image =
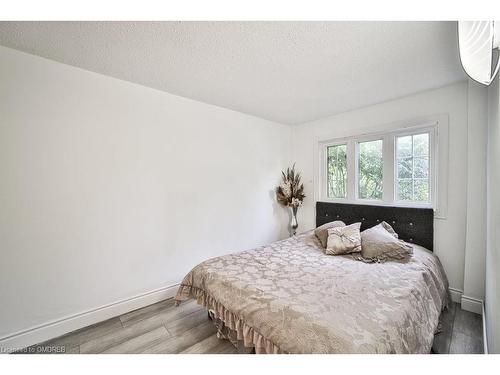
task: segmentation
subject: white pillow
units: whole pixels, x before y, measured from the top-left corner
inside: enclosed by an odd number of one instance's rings
[[[397,240],[397,235],[389,224],[383,222],[375,226],[366,230],[361,233],[361,256],[366,260],[380,262],[386,261],[389,258],[401,260],[409,258],[413,252],[412,246],[401,240]]]
[[[326,248],[327,244],[328,233],[328,229],[335,227],[339,227],[347,225],[342,221],[334,221],[322,225],[315,229],[314,232],[316,236],[320,242],[323,248]]]
[[[361,223],[355,223],[350,225],[341,227],[335,227],[328,229],[328,237],[326,251],[326,255],[340,255],[359,252],[361,251],[361,244],[360,229]]]

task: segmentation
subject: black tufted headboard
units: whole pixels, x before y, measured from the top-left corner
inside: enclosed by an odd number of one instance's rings
[[[433,209],[429,208],[413,208],[382,206],[365,205],[355,204],[345,204],[325,202],[316,202],[316,227],[335,220],[342,220],[347,224],[351,224],[357,222],[362,222],[361,230],[369,228],[383,221],[385,221],[391,225],[398,234],[400,239],[410,243],[415,243],[433,251],[433,220],[434,216]]]

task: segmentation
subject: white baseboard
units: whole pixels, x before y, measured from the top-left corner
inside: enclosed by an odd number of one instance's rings
[[[483,301],[482,306],[482,314],[483,332],[483,338],[484,354],[488,354],[488,345],[487,338],[486,323],[486,319],[484,303]]]
[[[0,337],[0,353],[8,353],[42,342],[52,339],[73,331],[111,318],[134,310],[172,297],[174,296],[179,284],[169,286],[166,286],[106,305],[100,307],[62,318],[7,335],[8,336]]]
[[[451,297],[452,301],[456,303],[461,303],[461,302],[463,291],[455,288],[449,288],[449,290]]]
[[[478,314],[482,314],[483,312],[483,301],[478,299],[463,295],[462,294],[461,301],[461,308],[464,310]]]
[[[449,288],[450,293],[452,301],[460,304],[462,309],[468,311],[473,312],[479,314],[483,314],[483,301],[475,298],[464,295],[462,290],[454,288]]]

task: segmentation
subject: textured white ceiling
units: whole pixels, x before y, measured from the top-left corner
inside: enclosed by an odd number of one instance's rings
[[[296,124],[466,79],[458,60],[456,22],[0,22],[0,44],[85,69],[183,96],[287,124]]]

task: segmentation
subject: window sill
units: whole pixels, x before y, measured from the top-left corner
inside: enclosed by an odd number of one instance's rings
[[[434,209],[433,205],[428,203],[422,204],[417,203],[395,202],[386,202],[377,200],[361,199],[354,200],[342,199],[324,198],[320,200],[323,202],[339,203],[350,204],[367,205],[395,207],[418,208],[429,208]]]

